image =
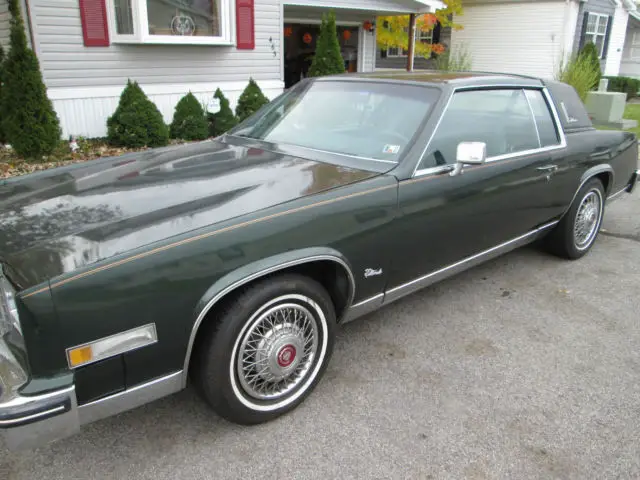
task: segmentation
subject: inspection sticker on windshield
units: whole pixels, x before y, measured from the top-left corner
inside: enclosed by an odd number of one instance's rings
[[[392,154],[396,154],[399,152],[400,148],[400,146],[398,145],[388,145],[388,144],[384,146],[383,153]]]

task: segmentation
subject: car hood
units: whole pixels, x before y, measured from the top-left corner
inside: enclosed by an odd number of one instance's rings
[[[152,150],[55,169],[0,183],[0,258],[19,287],[27,288],[51,278],[142,246],[248,213],[372,177],[379,173],[312,160],[244,144],[218,140]]]

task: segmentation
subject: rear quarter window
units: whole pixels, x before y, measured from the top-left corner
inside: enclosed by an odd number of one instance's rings
[[[525,90],[526,95],[535,119],[540,141],[540,146],[545,147],[554,146],[560,144],[560,136],[552,116],[550,108],[543,95],[542,91],[538,90]]]

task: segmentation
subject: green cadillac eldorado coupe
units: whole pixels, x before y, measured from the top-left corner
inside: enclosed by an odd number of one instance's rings
[[[462,270],[536,240],[554,254],[573,260],[585,255],[596,241],[607,202],[633,191],[638,181],[638,140],[632,133],[595,130],[575,90],[563,83],[513,75],[386,72],[325,77],[300,82],[222,137],[200,143],[169,147],[40,172],[0,182],[0,432],[10,449],[30,448],[74,434],[82,425],[141,405],[180,390],[192,382],[213,410],[229,421],[255,425],[275,418],[297,407],[319,382],[330,360],[337,327]]]

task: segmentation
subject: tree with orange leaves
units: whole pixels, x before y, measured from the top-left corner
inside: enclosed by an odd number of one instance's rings
[[[404,50],[408,50],[409,39],[408,35],[409,19],[409,15],[403,16],[388,16],[378,17],[377,22],[378,27],[377,32],[377,43],[378,47],[385,50],[389,48],[396,48]],[[445,7],[433,13],[429,13],[421,15],[416,18],[416,37],[421,32],[427,33],[433,30],[437,23],[440,23],[441,27],[450,27],[457,30],[462,29],[462,25],[455,23],[452,18],[454,14],[462,14],[462,0],[444,0]],[[430,43],[415,41],[415,56],[430,57],[432,53],[439,54],[443,53],[445,49],[444,45],[437,43]]]

